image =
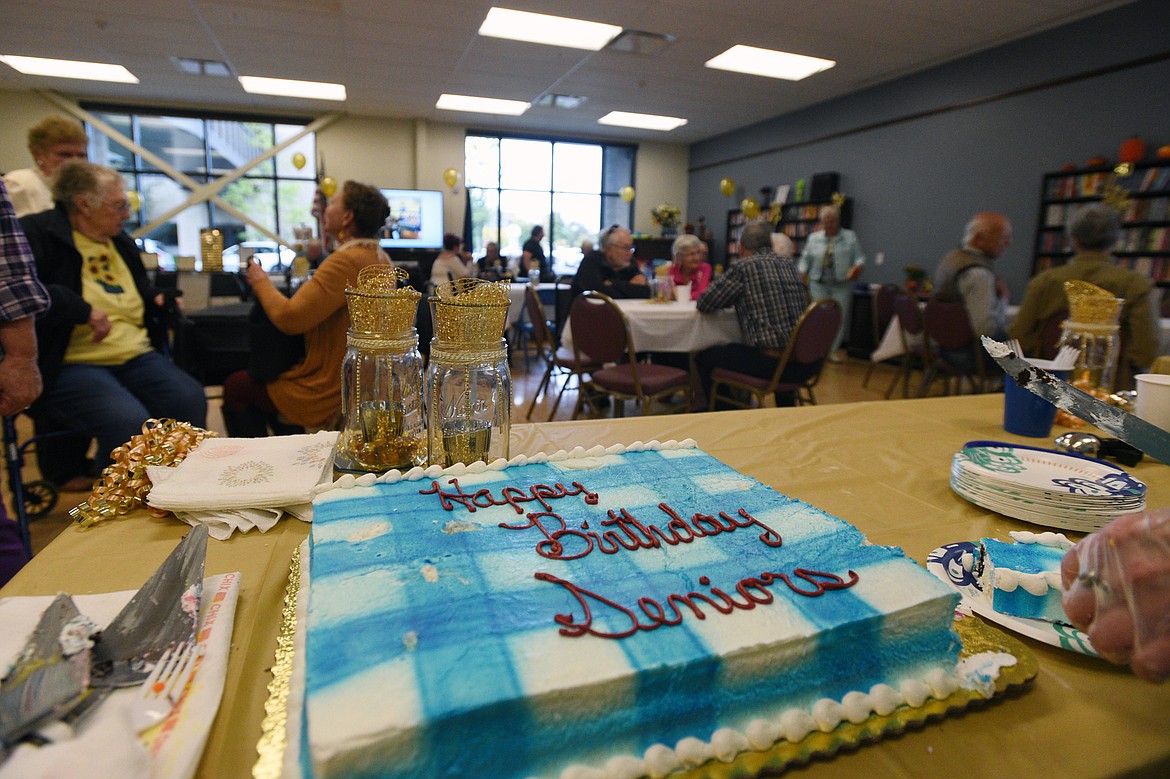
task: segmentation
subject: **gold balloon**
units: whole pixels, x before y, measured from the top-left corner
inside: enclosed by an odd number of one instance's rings
[[[338,186],[337,181],[333,178],[329,176],[325,176],[321,180],[319,188],[323,195],[327,198],[332,197],[337,190]]]
[[[741,204],[741,209],[745,217],[749,219],[753,219],[759,215],[760,209],[758,201],[755,198],[749,197],[743,200]]]
[[[732,196],[736,187],[736,183],[734,179],[727,177],[721,179],[719,186],[721,193],[726,196]]]
[[[292,163],[297,170],[303,169],[307,161],[305,155],[300,152],[296,152],[292,158]]]
[[[621,188],[619,195],[623,201],[629,203],[634,199],[636,193],[634,187],[628,185]]]
[[[141,206],[141,196],[136,190],[129,190],[127,193],[127,201],[131,211],[138,211]]]
[[[458,170],[452,167],[444,170],[443,177],[444,182],[450,187],[454,188],[458,182],[459,176]]]

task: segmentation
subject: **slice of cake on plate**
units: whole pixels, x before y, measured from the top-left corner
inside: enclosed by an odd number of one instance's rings
[[[1056,622],[1067,623],[1067,618],[1063,610],[1060,567],[1063,556],[1074,544],[1062,534],[1049,532],[1037,534],[1025,531],[1014,531],[1009,534],[1016,543],[1010,543],[988,538],[981,538],[979,556],[974,568],[983,591],[990,599],[994,611],[1012,616]]]
[[[958,595],[894,547],[872,545],[850,524],[779,493],[708,456],[688,441],[594,449],[373,476],[344,477],[316,498],[311,536],[305,667],[302,766],[309,777],[556,777],[655,776],[805,735],[950,695],[961,683],[955,671],[960,645],[952,624]]]

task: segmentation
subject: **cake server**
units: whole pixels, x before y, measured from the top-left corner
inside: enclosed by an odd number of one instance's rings
[[[986,336],[981,336],[983,347],[1007,374],[1008,378],[1056,406],[1119,438],[1163,463],[1170,464],[1170,433],[1159,428],[1134,415],[1096,398],[1022,359],[1006,345]]]
[[[89,675],[90,651],[84,640],[71,643],[69,656],[61,642],[69,637],[84,637],[93,627],[79,612],[70,596],[60,593],[43,613],[36,628],[27,641],[11,671],[0,686],[0,764],[19,741],[47,722],[63,716],[77,706],[86,697]]]
[[[93,650],[93,666],[90,684],[94,687],[121,687],[135,685],[146,679],[155,662],[172,646],[191,641],[196,632],[203,579],[207,537],[206,525],[199,524],[188,533],[143,586],[100,634]]]

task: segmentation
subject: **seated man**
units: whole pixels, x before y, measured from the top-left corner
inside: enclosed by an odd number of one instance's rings
[[[593,251],[582,260],[572,284],[572,293],[574,297],[587,290],[599,291],[613,298],[649,298],[650,288],[647,280],[633,261],[632,254],[634,246],[630,231],[615,224],[601,236],[601,251]]]
[[[1006,286],[996,275],[992,263],[1010,246],[1012,235],[1012,224],[1005,215],[993,212],[980,212],[967,223],[961,246],[947,254],[935,272],[933,282],[935,296],[952,297],[964,303],[975,337],[986,335],[997,340],[1006,338],[1006,313],[1008,298]],[[973,368],[974,353],[967,350],[943,350],[942,357],[954,366],[966,369]]]
[[[1068,223],[1067,230],[1076,254],[1065,264],[1039,273],[1029,283],[1017,317],[1009,330],[1009,336],[1018,339],[1025,353],[1034,353],[1040,345],[1039,336],[1042,325],[1050,318],[1068,310],[1068,304],[1063,285],[1067,280],[1083,280],[1099,286],[1124,300],[1120,324],[1123,350],[1118,363],[1117,387],[1130,388],[1134,374],[1149,366],[1158,351],[1160,332],[1152,297],[1152,285],[1147,277],[1135,271],[1115,265],[1110,253],[1120,235],[1121,219],[1116,210],[1103,203],[1095,203],[1078,209]]]
[[[710,399],[713,371],[717,368],[725,368],[758,377],[772,377],[793,328],[809,304],[808,292],[792,258],[780,258],[771,249],[771,225],[764,220],[749,222],[740,234],[743,256],[713,281],[696,303],[700,313],[734,306],[745,342],[714,346],[700,352],[695,360],[704,394]],[[817,366],[793,365],[785,369],[784,380],[799,381],[814,372]],[[777,405],[795,405],[795,397],[777,394]]]

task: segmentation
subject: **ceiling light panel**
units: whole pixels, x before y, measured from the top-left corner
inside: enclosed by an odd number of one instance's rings
[[[245,91],[255,94],[338,101],[345,101],[347,96],[345,85],[340,84],[251,76],[240,76],[238,80]]]
[[[0,55],[0,60],[16,70],[27,75],[36,75],[60,78],[68,78],[109,82],[138,84],[138,79],[121,65],[10,55]]]
[[[448,94],[441,94],[434,107],[442,110],[446,110],[503,115],[520,115],[525,113],[531,105],[527,102],[493,98]]]
[[[599,119],[597,123],[609,125],[663,131],[669,131],[687,124],[687,120],[682,118],[620,111],[612,111]]]
[[[834,67],[836,62],[831,60],[749,46],[743,45],[736,45],[705,63],[705,67],[795,81],[803,79],[816,73]]]
[[[557,16],[492,7],[479,29],[479,35],[556,46],[595,51],[602,49],[623,30],[617,26]]]

